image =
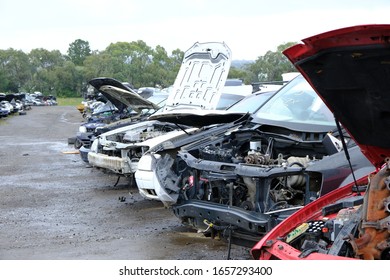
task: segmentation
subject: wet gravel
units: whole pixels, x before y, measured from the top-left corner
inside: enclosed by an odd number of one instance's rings
[[[180,260],[200,260],[217,259],[222,260],[227,258],[227,244],[219,240],[213,240],[182,225],[169,209],[164,208],[161,202],[145,200],[139,195],[136,187],[130,185],[128,179],[122,177],[116,187],[117,176],[104,173],[85,164],[72,146],[68,144],[68,137],[74,137],[79,126],[83,119],[75,107],[67,106],[53,106],[51,107],[34,107],[24,115],[16,115],[0,120],[0,230],[0,259],[15,260],[48,259],[95,260],[99,259],[110,260],[126,259],[149,260],[157,259]],[[251,259],[249,249],[233,245],[231,255],[232,259]]]

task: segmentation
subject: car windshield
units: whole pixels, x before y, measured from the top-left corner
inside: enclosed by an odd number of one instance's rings
[[[261,107],[258,111],[254,113],[254,121],[261,123],[271,123],[276,125],[279,124],[283,126],[296,125],[308,125],[306,124],[321,126],[335,126],[334,118],[332,113],[326,106],[307,81],[300,75],[280,90]]]
[[[245,97],[244,95],[230,94],[221,94],[221,96],[217,104],[216,109],[219,110],[223,110],[227,108],[238,101],[244,98]]]
[[[167,95],[153,95],[145,99],[159,106],[160,108],[164,106],[167,98]],[[156,112],[156,109],[150,108],[152,109],[142,109],[141,112],[142,115],[148,115],[152,114]],[[138,113],[134,110],[133,110],[131,106],[127,108],[131,114],[136,114]]]
[[[255,94],[247,97],[237,102],[228,108],[227,107],[227,111],[231,112],[246,113],[252,113],[254,112],[265,102],[275,93],[273,92],[263,92],[265,93]]]
[[[117,110],[117,108],[109,101],[107,101],[104,105],[95,110],[94,109],[93,115],[95,115],[107,112],[111,112]]]
[[[157,105],[161,108],[164,106],[167,99],[167,95],[153,95],[146,99],[149,101]],[[142,112],[142,114],[151,114],[157,111],[154,109],[143,109]]]
[[[164,105],[167,98],[167,95],[153,95],[146,99],[149,101],[160,106],[161,108]]]

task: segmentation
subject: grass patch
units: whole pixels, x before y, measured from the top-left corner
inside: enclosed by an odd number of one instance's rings
[[[58,98],[57,96],[57,102],[59,106],[75,106],[80,105],[83,100],[84,99],[80,97],[68,98]]]

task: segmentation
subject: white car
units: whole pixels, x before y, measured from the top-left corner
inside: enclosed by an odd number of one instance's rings
[[[8,114],[10,114],[14,112],[14,108],[12,104],[8,101],[4,100],[0,102],[0,103],[2,107],[3,108],[8,111]]]
[[[204,123],[213,121],[216,123],[203,127],[203,129],[184,137],[177,137],[160,144],[162,148],[151,148],[140,158],[135,175],[136,183],[140,193],[144,198],[161,201],[167,207],[176,202],[179,190],[177,186],[179,183],[181,175],[174,174],[174,170],[179,170],[185,167],[175,166],[181,164],[176,163],[175,159],[177,151],[183,146],[193,142],[200,141],[209,137],[223,133],[228,133],[235,130],[238,125],[233,122],[240,120],[241,122],[247,120],[250,115],[270,98],[276,91],[269,91],[263,92],[259,91],[244,98],[231,106],[225,111],[220,111],[204,110],[202,115],[191,115],[189,111],[187,118],[183,116],[183,122],[190,123]],[[170,117],[167,113],[164,119],[172,121],[180,115],[185,115],[182,110],[178,115],[172,114]]]

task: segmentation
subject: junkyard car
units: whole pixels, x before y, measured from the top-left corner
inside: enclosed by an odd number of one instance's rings
[[[390,75],[390,50],[389,45],[390,25],[366,25],[349,27],[327,32],[305,39],[303,43],[287,49],[284,53],[305,76],[354,139],[366,157],[377,167],[377,171],[363,178],[334,191],[301,209],[270,232],[252,249],[252,254],[255,259],[304,259],[364,259],[371,260],[375,259],[388,260],[390,256],[390,176],[389,113],[390,100],[388,94]],[[351,157],[351,164],[355,166],[355,162]]]
[[[13,114],[13,107],[8,101],[2,100],[4,101],[0,101],[0,116],[5,117],[11,114],[12,112]]]
[[[275,93],[274,91],[264,92],[260,91],[244,98],[230,106],[225,113],[207,110],[202,117],[189,114],[187,115],[182,112],[175,113],[171,115],[157,116],[152,116],[152,118],[163,119],[173,122],[180,121],[181,124],[203,123],[212,122],[209,126],[205,126],[196,133],[189,135],[183,135],[174,139],[170,139],[159,146],[151,148],[140,158],[137,170],[135,176],[137,186],[141,195],[148,199],[158,200],[164,203],[167,207],[176,202],[178,195],[177,183],[179,170],[174,170],[178,167],[174,162],[175,156],[178,150],[184,145],[204,139],[213,135],[217,135],[222,133],[233,126],[237,125],[235,122],[231,123],[227,120],[234,119],[243,122],[266,101]],[[225,119],[226,124],[218,122],[215,118],[218,118],[220,122]],[[232,115],[237,115],[233,118]]]
[[[246,246],[252,246],[267,232],[291,214],[310,202],[351,180],[351,171],[348,164],[340,150],[341,144],[333,115],[302,76],[298,76],[282,88],[266,102],[248,119],[226,126],[224,130],[209,134],[199,140],[183,146],[178,153],[168,154],[150,153],[149,165],[155,174],[155,190],[161,200],[172,204],[174,214],[181,219],[183,223],[202,231],[209,236],[229,237],[232,242]],[[347,144],[357,174],[366,173],[367,169],[372,170],[372,166],[351,139]],[[140,162],[139,169],[146,169],[147,164]],[[160,144],[169,146],[170,142]]]

